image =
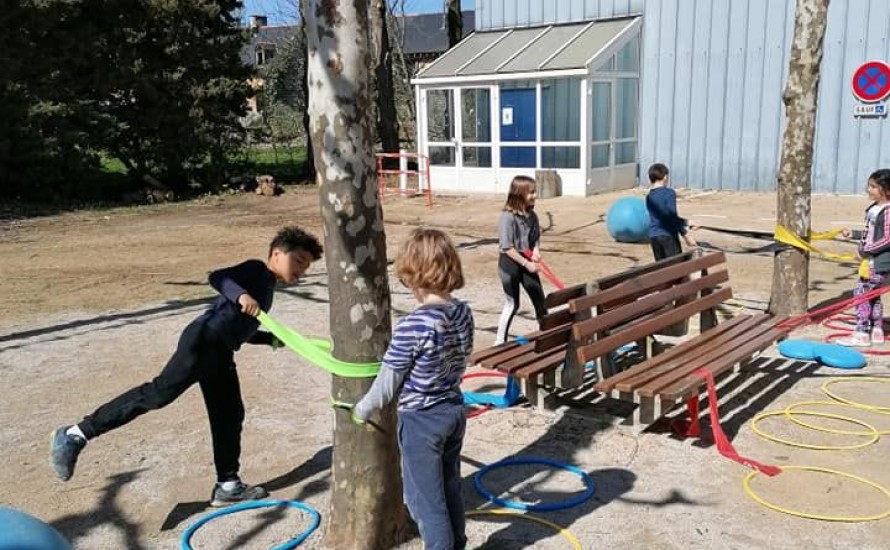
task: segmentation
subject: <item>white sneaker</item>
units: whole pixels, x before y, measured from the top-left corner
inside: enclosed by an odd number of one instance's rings
[[[885,336],[883,330],[879,327],[875,327],[871,332],[871,343],[874,345],[880,345],[884,344],[885,340]]]
[[[869,347],[871,344],[871,339],[869,334],[864,332],[853,332],[849,337],[836,340],[835,342],[840,345],[850,347]]]

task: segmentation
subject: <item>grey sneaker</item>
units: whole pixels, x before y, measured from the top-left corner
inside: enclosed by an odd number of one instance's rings
[[[54,431],[51,438],[51,464],[57,475],[63,481],[67,481],[72,477],[76,463],[79,454],[86,445],[86,440],[76,435],[69,435],[65,432],[72,426],[63,426]]]
[[[262,499],[268,496],[267,491],[261,487],[248,485],[238,480],[238,485],[234,488],[230,490],[224,490],[219,482],[216,484],[213,490],[210,505],[214,507],[221,507],[242,502]]]

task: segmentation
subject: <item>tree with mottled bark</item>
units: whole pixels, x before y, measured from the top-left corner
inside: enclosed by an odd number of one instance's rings
[[[372,58],[374,78],[376,125],[379,140],[383,151],[389,153],[399,152],[399,134],[398,119],[395,102],[395,94],[393,80],[393,59],[391,43],[388,28],[388,9],[386,0],[371,0],[371,9],[370,13],[373,54]]]
[[[356,362],[381,360],[391,335],[390,305],[384,228],[376,181],[374,155],[375,144],[371,112],[368,0],[303,0],[307,40],[310,131],[319,183],[330,300],[330,330],[335,358]],[[399,469],[395,408],[391,405],[381,413],[380,430],[368,430],[352,423],[347,412],[335,412],[330,510],[325,541],[327,547],[339,550],[372,550],[392,547],[404,538],[406,523]],[[371,387],[372,379],[333,378],[331,394],[334,399],[354,403]]]
[[[447,29],[449,48],[454,47],[457,43],[461,41],[463,33],[462,26],[462,17],[461,0],[446,0],[446,7]]]
[[[829,0],[797,0],[795,22],[788,78],[783,96],[786,114],[786,127],[783,139],[781,160],[777,185],[777,225],[785,228],[808,242],[811,225],[811,180],[818,91]],[[808,308],[809,252],[789,246],[775,254],[772,290],[769,311],[778,316],[804,313]]]

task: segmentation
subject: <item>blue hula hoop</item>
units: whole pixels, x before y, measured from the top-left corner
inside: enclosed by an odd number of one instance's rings
[[[317,528],[320,522],[320,514],[315,510],[302,502],[290,500],[262,500],[260,501],[250,501],[231,506],[209,514],[201,518],[187,529],[183,534],[181,540],[181,550],[193,550],[189,540],[199,528],[213,519],[245,510],[286,505],[307,512],[311,518],[311,524],[306,531],[282,545],[275,547],[270,550],[290,550],[295,548],[309,537]]]
[[[485,466],[476,473],[473,479],[474,486],[478,493],[489,501],[504,507],[518,510],[533,511],[550,511],[566,509],[581,504],[592,497],[595,489],[593,479],[584,471],[574,466],[543,458],[521,457],[513,457]],[[524,464],[539,464],[565,470],[579,476],[584,482],[586,487],[583,493],[575,497],[563,501],[540,504],[528,504],[499,498],[485,488],[482,479],[491,469],[512,465],[521,465]]]

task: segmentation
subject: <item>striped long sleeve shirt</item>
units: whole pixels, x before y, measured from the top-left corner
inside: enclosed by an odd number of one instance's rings
[[[355,407],[355,416],[366,421],[370,415],[390,402],[398,394],[400,411],[425,409],[442,402],[462,403],[460,385],[468,357],[472,353],[474,325],[471,308],[464,302],[454,299],[445,303],[423,305],[404,318],[397,324],[377,378],[368,393]]]

